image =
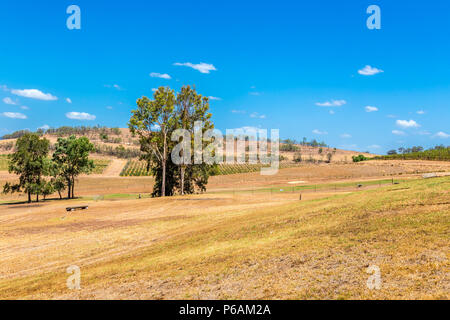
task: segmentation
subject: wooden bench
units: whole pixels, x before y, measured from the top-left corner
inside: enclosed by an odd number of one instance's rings
[[[86,206],[78,206],[76,207],[67,207],[66,210],[68,212],[70,212],[78,210],[86,210],[90,207]]]

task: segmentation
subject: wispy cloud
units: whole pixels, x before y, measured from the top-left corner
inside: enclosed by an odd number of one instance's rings
[[[376,74],[384,72],[383,70],[373,67],[369,66],[371,65],[367,65],[362,69],[358,70],[358,73],[365,76],[369,76],[376,75]]]
[[[442,138],[445,139],[450,138],[450,134],[448,134],[442,131],[439,132],[434,135],[434,136],[438,138]]]
[[[70,104],[72,104],[72,100],[70,98],[66,98],[66,102]]]
[[[422,115],[426,113],[425,112],[424,110],[420,110],[416,112],[418,115]]]
[[[164,74],[152,72],[151,74],[150,72],[150,77],[155,78],[159,78],[168,80],[172,79],[170,75],[168,74]]]
[[[11,93],[22,97],[40,100],[49,101],[53,101],[59,99],[56,97],[49,93],[44,93],[41,91],[37,89],[25,89],[21,90],[17,89],[13,89],[12,91],[11,89]]]
[[[325,131],[321,131],[317,129],[315,129],[311,132],[314,134],[319,135],[326,135],[329,133]]]
[[[96,119],[96,116],[88,113],[82,112],[68,112],[70,113],[66,113],[66,117],[70,119],[77,120],[87,120],[91,121]]]
[[[260,115],[260,114],[256,112],[252,112],[254,113],[250,114],[251,119],[252,118],[264,119],[267,117],[264,115]]]
[[[10,105],[17,105],[17,102],[13,101],[10,97],[5,97],[3,100],[4,103]]]
[[[259,96],[263,94],[260,92],[249,92],[250,95],[255,96]]]
[[[191,62],[182,63],[176,62],[178,63],[174,63],[174,66],[182,66],[189,67],[200,72],[201,73],[205,74],[209,74],[212,71],[217,71],[217,70],[214,65],[202,62],[198,64],[189,63]]]
[[[244,114],[247,112],[244,110],[231,110],[232,113],[237,114]]]
[[[386,118],[395,118],[398,116],[390,114],[386,116],[388,117]]]
[[[27,116],[21,113],[8,112],[4,112],[1,114],[5,117],[13,119],[27,119]]]
[[[120,91],[121,90],[123,90],[121,86],[117,84],[109,85],[111,84],[105,84],[104,87],[109,88],[113,88]]]
[[[106,106],[106,109],[111,110],[114,108],[111,106]]]
[[[371,112],[375,112],[379,110],[377,107],[371,106],[366,106],[365,109],[365,111],[369,113]]]
[[[321,102],[316,103],[316,106],[325,107],[339,107],[345,105],[347,102],[344,100],[330,100],[332,101],[328,101],[320,103]]]
[[[50,126],[46,124],[38,128],[39,129],[46,131],[46,130],[50,129]]]
[[[349,134],[345,133],[343,134],[341,134],[340,137],[344,139],[352,138],[353,137]]]
[[[416,122],[417,121],[412,120],[397,120],[396,123],[399,127],[406,128],[417,128],[421,126]]]
[[[227,133],[230,132],[234,134],[234,135],[249,134],[259,134],[262,129],[256,127],[250,126],[243,126],[243,127],[227,130]]]
[[[21,106],[20,108],[23,110],[29,110],[29,107],[27,106]]]
[[[217,101],[221,101],[222,99],[218,97],[211,96],[207,97],[210,99],[208,100]]]
[[[341,147],[339,148],[346,150],[356,149],[358,146],[355,144],[344,144],[339,146]]]
[[[392,130],[392,134],[402,136],[406,135],[405,132],[398,130]]]
[[[380,146],[375,144],[373,145],[367,146],[368,149],[379,149],[382,147]]]

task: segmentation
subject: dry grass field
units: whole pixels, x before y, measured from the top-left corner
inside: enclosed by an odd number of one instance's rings
[[[247,174],[213,177],[207,194],[161,199],[137,198],[137,194],[151,188],[152,178],[81,177],[78,189],[79,199],[27,204],[9,202],[18,198],[0,196],[0,299],[353,299],[448,299],[450,291],[450,176],[422,180],[419,172],[450,172],[450,163],[414,162],[371,162],[360,164],[308,166],[281,170],[277,176],[263,177],[258,174]],[[381,272],[382,285],[380,290],[367,289],[367,267],[377,265]],[[81,271],[81,290],[67,289],[67,268],[73,265],[79,266]],[[66,213],[66,206],[89,205],[89,210]],[[305,189],[289,192],[288,186],[305,186]],[[285,188],[282,192],[267,192],[268,187]],[[399,185],[386,184],[386,180],[394,176]],[[356,181],[366,181],[361,189],[354,187]],[[307,187],[313,185],[320,186],[316,191]]]

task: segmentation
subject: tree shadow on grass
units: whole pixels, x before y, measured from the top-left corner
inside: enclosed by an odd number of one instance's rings
[[[34,202],[29,203],[26,201],[15,201],[0,203],[0,207],[3,206],[13,206],[13,208],[29,208],[38,207],[46,203],[67,200],[75,200],[82,199],[77,197],[73,199],[61,198],[63,199],[57,198],[48,198],[45,200],[41,200],[38,202],[32,201]]]

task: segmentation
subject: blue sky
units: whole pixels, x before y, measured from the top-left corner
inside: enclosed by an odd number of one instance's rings
[[[52,127],[67,125],[100,125],[125,127],[137,98],[152,95],[152,88],[166,85],[178,90],[184,84],[195,85],[200,93],[221,99],[210,101],[217,129],[245,127],[278,128],[282,138],[316,138],[336,147],[378,153],[402,146],[448,144],[450,140],[450,4],[447,0],[437,1],[335,1],[327,0],[305,1],[177,1],[25,1],[17,0],[0,3],[0,28],[3,34],[0,51],[0,135],[25,128],[34,130],[45,125]],[[76,3],[81,9],[81,30],[70,30],[66,27],[67,7]],[[381,30],[369,30],[366,25],[368,6],[374,4],[381,8]]]

